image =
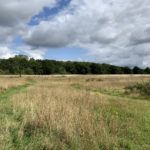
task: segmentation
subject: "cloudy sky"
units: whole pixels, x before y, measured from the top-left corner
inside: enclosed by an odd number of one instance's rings
[[[0,0],[0,58],[8,58],[18,54],[25,54],[31,57],[38,59],[74,60],[81,61],[92,61],[102,63],[108,63],[116,65],[129,66],[150,67],[150,0],[4,0]]]

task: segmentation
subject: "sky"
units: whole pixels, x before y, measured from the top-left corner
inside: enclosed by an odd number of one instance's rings
[[[143,68],[150,67],[150,0],[4,0],[0,0],[0,58],[9,58],[19,54],[27,55],[36,59],[51,59],[67,61],[67,60],[78,61],[87,61],[101,63],[107,63],[122,66],[138,66]]]

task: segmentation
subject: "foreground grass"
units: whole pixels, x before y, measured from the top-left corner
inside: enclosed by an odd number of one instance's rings
[[[147,80],[150,78],[132,78],[132,79],[123,77],[115,78],[104,78],[77,76],[79,77],[62,77],[33,78],[37,81],[31,86],[31,84],[19,86],[15,88],[9,89],[2,94],[7,96],[0,96],[2,100],[0,102],[0,139],[1,149],[20,150],[99,150],[150,150],[150,105],[149,101],[137,99],[132,99],[128,97],[124,100],[125,95],[113,96],[111,94],[103,93],[98,91],[86,90],[84,89],[104,89],[108,91],[113,90],[120,90],[124,87],[140,80]]]
[[[18,80],[19,82],[15,84],[13,79],[12,82],[8,77],[9,82],[6,83],[10,85],[12,85],[6,89],[7,90],[1,92],[0,95],[0,146],[1,144],[0,149],[9,149],[12,147],[10,146],[11,140],[11,129],[15,129],[14,126],[17,122],[15,117],[16,117],[17,114],[14,114],[13,111],[12,106],[10,101],[11,97],[15,94],[19,94],[20,93],[25,92],[28,87],[33,84],[33,81],[28,79],[26,84],[24,80],[22,81],[22,79]],[[20,84],[22,83],[22,85]]]

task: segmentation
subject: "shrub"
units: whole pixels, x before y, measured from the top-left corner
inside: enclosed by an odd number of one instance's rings
[[[149,82],[137,83],[133,85],[125,87],[125,92],[129,94],[138,94],[144,96],[150,96],[150,80]]]

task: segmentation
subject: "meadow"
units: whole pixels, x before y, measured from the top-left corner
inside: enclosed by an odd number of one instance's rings
[[[22,76],[22,78],[15,76],[1,76],[0,79],[0,150],[150,150],[150,76],[146,75],[114,75],[116,76],[108,75],[67,75],[55,75],[51,76]]]

